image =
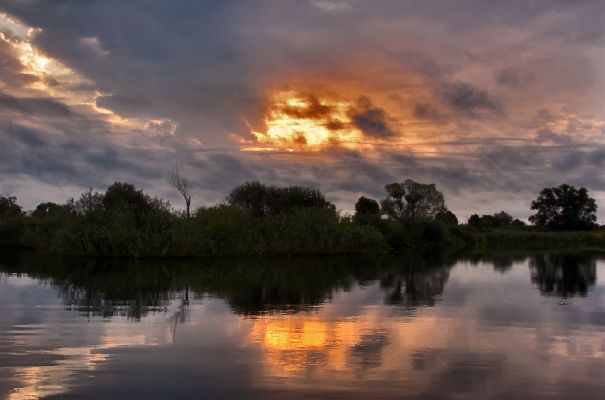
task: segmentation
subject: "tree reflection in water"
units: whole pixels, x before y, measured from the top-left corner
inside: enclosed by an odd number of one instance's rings
[[[532,256],[529,261],[529,265],[532,282],[536,284],[542,294],[566,298],[576,296],[586,296],[590,288],[596,284],[596,260],[587,255],[556,253],[545,253]]]
[[[330,300],[335,293],[350,290],[356,285],[365,285],[378,282],[385,293],[385,303],[404,307],[433,306],[439,301],[455,262],[465,260],[475,264],[483,261],[491,263],[497,271],[504,273],[515,263],[526,261],[528,257],[517,255],[475,255],[463,258],[448,257],[438,253],[427,256],[411,256],[396,258],[374,258],[352,257],[303,259],[265,258],[196,260],[149,260],[129,261],[108,259],[64,258],[9,253],[3,257],[0,271],[29,275],[55,287],[64,299],[65,305],[87,317],[98,316],[106,318],[124,316],[137,321],[149,313],[166,312],[171,305],[177,305],[173,318],[175,326],[187,319],[187,308],[191,299],[201,299],[205,296],[223,297],[236,314],[250,316],[278,313],[287,314],[309,311]],[[596,280],[596,261],[589,256],[552,253],[539,253],[529,256],[531,278],[543,294],[567,297],[586,294]]]

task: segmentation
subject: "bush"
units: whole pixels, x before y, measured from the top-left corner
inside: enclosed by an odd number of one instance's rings
[[[342,218],[331,209],[311,208],[294,210],[287,213],[262,218],[254,217],[245,211],[226,206],[221,206],[198,210],[190,221],[182,220],[177,222],[170,253],[176,255],[197,255],[212,256],[278,254],[324,254],[382,252],[385,248],[380,232],[374,227],[356,225],[346,218]]]

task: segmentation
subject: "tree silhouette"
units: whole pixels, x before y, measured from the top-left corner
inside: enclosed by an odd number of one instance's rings
[[[20,205],[17,204],[17,198],[8,194],[0,195],[0,218],[7,218],[18,217],[23,215],[23,211]]]
[[[531,203],[531,209],[537,211],[535,214],[529,217],[530,221],[538,226],[558,231],[565,230],[584,230],[591,229],[595,227],[597,205],[594,199],[588,196],[588,191],[584,188],[577,189],[567,184],[563,184],[558,187],[546,188],[542,189],[538,198]]]
[[[292,186],[283,187],[271,185],[266,185],[256,181],[250,181],[236,187],[229,193],[226,199],[227,203],[232,207],[244,210],[254,216],[259,217],[282,214],[294,209],[305,208],[327,208],[334,209],[334,207],[330,202],[326,200],[324,194],[318,189],[310,187]]]
[[[69,211],[67,207],[51,202],[46,202],[38,205],[32,213],[32,217],[37,218],[43,219],[48,218],[65,218]]]
[[[355,205],[355,209],[356,215],[380,215],[380,207],[377,201],[373,199],[368,198],[361,196],[358,200]]]
[[[504,211],[500,211],[500,212],[489,215],[485,214],[480,217],[478,214],[471,215],[468,221],[468,225],[472,227],[479,228],[505,228],[513,226],[513,222],[515,223],[514,227],[523,227],[524,223],[518,219],[514,220],[512,216],[508,213]]]
[[[436,220],[446,225],[450,225],[453,226],[458,225],[458,220],[455,214],[449,210],[444,210],[440,212],[435,216]]]
[[[172,186],[176,188],[183,197],[185,201],[186,205],[186,216],[190,217],[191,194],[191,190],[193,186],[192,182],[185,177],[181,176],[178,165],[177,165],[171,175],[169,176],[168,181]]]
[[[355,210],[354,221],[359,224],[364,225],[376,225],[380,223],[380,219],[381,215],[380,206],[376,200],[362,196],[358,200],[355,205]]]
[[[446,209],[443,194],[437,190],[435,184],[424,184],[408,179],[402,183],[392,183],[385,186],[387,192],[387,196],[381,203],[383,213],[394,219],[401,220],[428,219],[435,218],[436,215]]]

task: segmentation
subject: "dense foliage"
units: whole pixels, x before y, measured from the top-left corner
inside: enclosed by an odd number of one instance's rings
[[[9,218],[21,216],[23,213],[21,206],[16,203],[17,199],[16,197],[8,195],[0,195],[0,218],[4,219]]]
[[[531,205],[531,209],[537,211],[535,215],[530,216],[529,220],[539,226],[558,231],[567,230],[585,230],[595,228],[597,206],[595,200],[588,195],[588,191],[584,188],[577,189],[567,184],[563,184],[558,187],[545,188],[541,191],[539,196]]]
[[[392,183],[385,186],[387,193],[387,197],[381,203],[383,213],[391,218],[401,220],[428,219],[434,218],[437,214],[445,210],[445,203],[443,194],[437,190],[435,184],[424,184],[408,179],[401,183]]]
[[[285,187],[265,185],[258,182],[247,182],[233,189],[222,204],[207,208],[200,208],[189,214],[173,210],[168,202],[148,195],[131,184],[116,182],[101,193],[88,190],[76,199],[70,199],[64,204],[42,203],[29,213],[24,213],[14,196],[0,196],[0,246],[22,246],[48,250],[63,254],[133,257],[177,257],[288,254],[329,254],[394,252],[438,248],[460,249],[464,248],[578,246],[605,247],[605,236],[602,232],[548,233],[543,230],[582,229],[594,228],[595,203],[583,188],[578,190],[565,184],[558,188],[545,189],[531,206],[539,212],[531,218],[537,226],[529,226],[503,211],[490,215],[472,215],[466,225],[459,225],[457,217],[446,207],[443,195],[434,185],[408,181],[386,185],[387,196],[380,205],[376,200],[361,196],[355,204],[355,214],[351,216],[340,214],[319,189],[296,186]]]
[[[324,194],[316,188],[294,186],[282,187],[271,185],[266,185],[256,181],[251,181],[238,186],[231,191],[227,197],[226,202],[231,206],[248,212],[252,215],[258,217],[262,217],[282,214],[295,209],[304,208],[335,208],[332,204],[326,200]]]
[[[504,211],[490,215],[485,215],[480,216],[477,214],[472,214],[468,221],[468,226],[475,228],[514,228],[521,229],[525,228],[525,223],[519,219],[515,219],[509,214]]]

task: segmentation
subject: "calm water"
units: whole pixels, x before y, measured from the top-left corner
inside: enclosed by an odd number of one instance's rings
[[[0,398],[211,398],[334,398],[359,399],[404,398],[519,398],[602,399],[605,392],[605,258],[594,255],[567,253],[536,253],[469,257],[464,258],[352,259],[186,261],[125,263],[80,259],[59,260],[23,254],[2,254],[0,258]]]

